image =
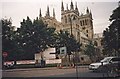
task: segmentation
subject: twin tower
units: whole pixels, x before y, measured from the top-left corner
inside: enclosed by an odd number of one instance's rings
[[[77,40],[83,42],[81,41],[86,42],[87,42],[93,39],[93,33],[94,35],[93,30],[93,23],[92,14],[90,10],[89,10],[87,6],[86,13],[84,14],[79,12],[78,7],[76,2],[75,6],[71,0],[70,8],[69,9],[67,4],[66,9],[64,8],[64,4],[62,0],[61,7],[61,22],[58,22],[55,18],[55,12],[53,8],[53,15],[51,18],[49,11],[49,7],[47,7],[47,11],[45,17],[43,17],[44,23],[45,21],[48,25],[53,26],[55,26],[56,30],[57,28],[60,29],[70,32],[69,33],[74,35],[76,39]],[[41,14],[41,9],[40,12],[39,17],[43,16]]]

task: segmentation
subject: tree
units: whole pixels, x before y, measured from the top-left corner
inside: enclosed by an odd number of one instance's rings
[[[71,52],[76,52],[80,51],[80,46],[81,46],[79,42],[77,42],[77,40],[73,37],[75,36],[71,36],[67,31],[64,31],[60,30],[60,33],[56,34],[58,35],[58,38],[56,38],[56,44],[57,42],[56,46],[57,45],[60,47],[65,47],[63,46],[67,47],[67,54],[70,55],[71,55]]]
[[[14,53],[13,55],[15,49],[17,49],[17,44],[15,42],[15,35],[14,37],[15,32],[12,25],[11,19],[3,19],[1,20],[2,24],[2,53],[5,52],[6,52],[8,53],[8,57],[7,55],[6,60],[14,60],[14,55],[13,57]]]
[[[95,56],[96,56],[94,44],[93,44],[91,40],[90,42],[86,47],[85,54],[89,56],[92,61],[94,61]]]
[[[70,56],[72,53],[73,52],[79,52],[80,50],[80,46],[82,45],[78,42],[77,41],[74,36],[72,36],[66,31],[59,30],[61,31],[57,34],[58,38],[56,40],[56,48],[65,47],[67,48],[67,54],[69,57],[69,63],[70,61]]]
[[[113,14],[111,15],[109,20],[110,20],[111,23],[109,27],[108,25],[108,29],[107,27],[105,31],[104,29],[103,36],[104,36],[103,40],[103,44],[104,50],[103,50],[105,55],[107,55],[112,56],[110,55],[114,56],[112,55],[117,56],[119,55],[120,57],[120,43],[119,45],[120,39],[120,6],[118,6],[114,11],[113,9]]]
[[[17,38],[19,46],[22,51],[24,51],[24,56],[22,57],[26,57],[28,59],[34,59],[34,54],[37,52],[41,52],[45,50],[46,48],[51,47],[52,47],[52,44],[53,46],[55,40],[54,37],[55,29],[53,28],[48,28],[47,25],[44,24],[42,20],[37,18],[35,19],[34,19],[33,23],[29,17],[27,17],[26,21],[24,18],[22,23],[21,21],[21,26],[17,31]]]
[[[43,52],[46,48],[50,47],[54,47],[59,48],[65,46],[67,47],[68,55],[71,55],[72,52],[75,52],[80,50],[80,46],[79,42],[76,41],[74,37],[69,34],[68,32],[60,31],[60,33],[56,33],[55,30],[55,28],[51,28],[47,27],[47,25],[43,23],[43,21],[42,20],[37,18],[32,22],[32,21],[28,16],[27,19],[23,19],[23,21],[21,23],[21,27],[16,30],[17,31],[13,31],[9,28],[11,27],[11,22],[6,22],[6,19],[5,22],[1,22],[3,23],[2,25],[4,26],[2,32],[3,30],[3,41],[4,39],[3,44],[4,42],[3,46],[3,50],[9,52],[11,52],[8,60],[17,60],[34,59],[34,54],[37,52]],[[7,24],[4,24],[5,23]]]

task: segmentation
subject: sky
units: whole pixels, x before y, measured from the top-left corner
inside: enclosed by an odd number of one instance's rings
[[[11,25],[15,26],[20,27],[20,21],[21,23],[24,18],[25,20],[28,15],[32,20],[39,16],[39,11],[41,7],[42,15],[43,16],[45,16],[47,8],[48,5],[50,10],[50,14],[52,17],[53,8],[55,9],[56,19],[59,21],[61,21],[61,2],[63,1],[64,5],[65,10],[66,9],[66,5],[68,4],[68,8],[70,8],[70,6],[71,0],[2,0],[0,2],[0,18],[10,18],[11,16],[12,22],[13,24]],[[93,23],[94,33],[102,33],[104,29],[108,27],[110,23],[109,20],[110,15],[111,15],[113,10],[118,7],[118,1],[120,0],[72,0],[74,5],[75,5],[76,1],[77,3],[79,12],[85,14],[86,9],[87,7],[91,10],[93,17]]]

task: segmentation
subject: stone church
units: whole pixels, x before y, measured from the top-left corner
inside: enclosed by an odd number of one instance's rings
[[[61,4],[61,22],[57,21],[55,14],[55,11],[53,7],[53,16],[50,16],[49,6],[47,6],[46,16],[45,14],[44,18],[41,13],[41,9],[40,8],[39,19],[42,19],[44,23],[48,24],[48,27],[52,27],[56,28],[56,31],[59,32],[61,30],[67,31],[71,34],[74,35],[75,39],[79,42],[82,43],[82,49],[85,50],[85,46],[91,41],[93,41],[94,37],[93,24],[92,12],[88,9],[88,6],[86,9],[86,13],[84,14],[80,13],[76,2],[75,6],[71,0],[70,9],[69,9],[67,4],[66,9],[65,9],[63,1]],[[83,52],[80,53],[83,54]]]

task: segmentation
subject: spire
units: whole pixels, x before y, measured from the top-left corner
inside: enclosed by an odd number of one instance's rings
[[[90,11],[91,16],[92,14],[90,9]]]
[[[90,9],[90,15],[92,19],[92,14]]]
[[[66,4],[66,8],[68,11],[68,4]]]
[[[46,16],[50,16],[49,7],[48,5],[47,7],[47,11]]]
[[[61,11],[65,11],[64,10],[63,0],[61,6]]]
[[[55,19],[55,11],[53,7],[53,16]]]
[[[41,11],[41,7],[39,13],[39,18],[42,17]]]
[[[75,10],[78,10],[77,5],[77,1],[76,4]]]
[[[89,10],[87,6],[87,8],[86,13],[89,14]]]
[[[74,6],[72,0],[71,1],[70,10],[74,10]]]

